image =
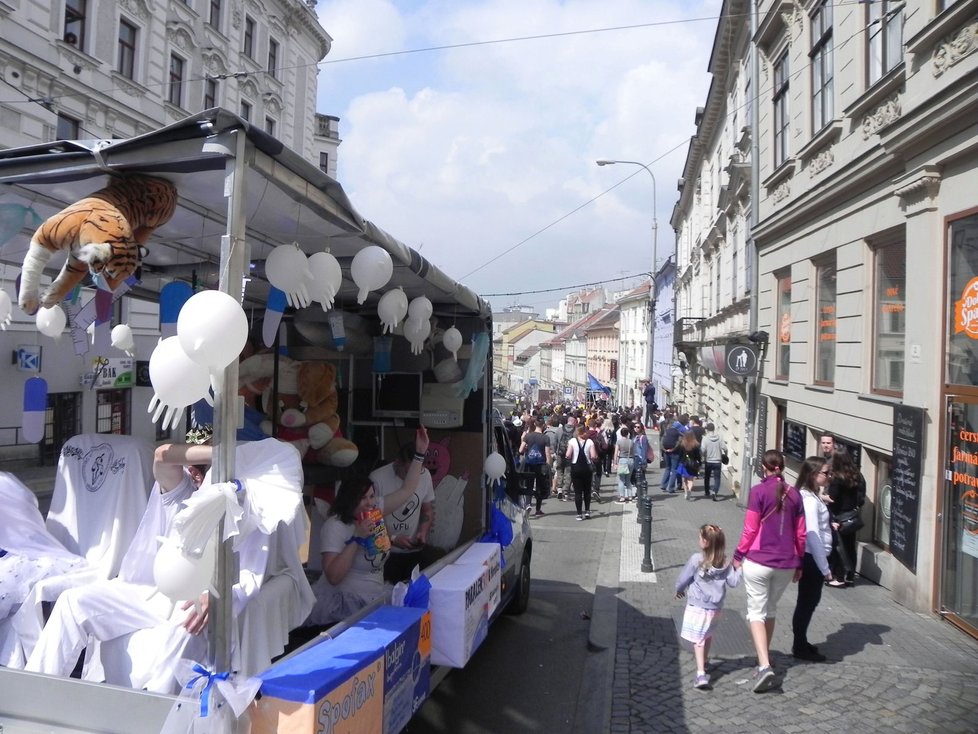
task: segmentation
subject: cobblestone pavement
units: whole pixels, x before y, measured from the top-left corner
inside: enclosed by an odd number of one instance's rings
[[[690,648],[677,635],[685,603],[673,599],[674,579],[695,548],[699,526],[705,522],[719,523],[725,530],[729,552],[739,539],[744,512],[729,493],[716,503],[704,498],[698,481],[694,501],[685,501],[682,493],[667,495],[658,489],[658,471],[648,476],[653,509],[652,552],[654,573],[641,573],[642,553],[635,504],[602,506],[621,510],[621,545],[618,588],[607,591],[617,597],[614,681],[610,694],[610,720],[605,730],[614,734],[655,734],[659,732],[760,733],[851,732],[978,733],[978,642],[931,614],[917,614],[892,601],[887,590],[861,579],[850,589],[826,589],[810,627],[809,639],[829,659],[823,663],[798,662],[791,655],[790,620],[797,592],[790,586],[781,599],[771,658],[783,685],[761,695],[751,692],[751,680],[756,660],[745,617],[746,599],[742,585],[729,592],[711,651],[713,690],[693,689],[695,666]],[[610,481],[603,494],[611,494]]]

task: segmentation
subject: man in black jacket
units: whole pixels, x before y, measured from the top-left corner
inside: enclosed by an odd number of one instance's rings
[[[646,428],[651,428],[654,424],[654,414],[657,408],[655,400],[655,388],[650,378],[645,385],[643,389],[643,395],[645,402],[645,414],[644,423]]]
[[[677,423],[672,422],[668,416],[664,424],[666,426],[662,434],[660,446],[664,465],[662,470],[661,489],[669,493],[675,493],[678,480],[677,472],[679,461],[678,445],[681,434]]]

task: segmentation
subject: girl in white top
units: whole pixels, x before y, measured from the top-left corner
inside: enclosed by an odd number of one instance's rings
[[[577,427],[576,437],[569,441],[565,457],[571,472],[571,482],[574,489],[575,502],[577,513],[577,520],[590,519],[591,484],[594,467],[598,461],[598,454],[593,441],[588,436],[588,428],[582,424]]]
[[[312,587],[317,600],[306,624],[321,625],[334,623],[361,609],[385,593],[383,570],[388,554],[388,550],[379,550],[369,540],[373,534],[373,521],[365,515],[375,508],[387,515],[394,513],[413,497],[418,485],[429,440],[426,429],[420,426],[416,432],[414,456],[400,489],[384,497],[376,495],[372,482],[367,476],[344,479],[321,532],[322,566],[323,574]]]
[[[795,658],[819,663],[827,659],[807,639],[808,626],[821,597],[823,584],[832,580],[828,557],[832,547],[832,534],[830,513],[821,495],[830,481],[830,465],[823,457],[813,456],[805,460],[800,471],[797,485],[803,500],[806,528],[805,551],[801,578],[798,583],[798,596],[792,624],[794,638],[792,652]]]

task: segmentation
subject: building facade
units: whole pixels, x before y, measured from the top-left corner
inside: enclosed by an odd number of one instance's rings
[[[757,252],[757,325],[770,336],[760,384],[757,448],[780,447],[794,472],[806,455],[816,454],[818,435],[827,430],[858,459],[869,486],[857,571],[891,590],[894,599],[915,610],[937,612],[973,634],[978,634],[978,473],[974,440],[978,437],[978,375],[975,370],[978,245],[978,1],[910,0],[839,5],[826,2],[761,2],[755,41],[757,53],[757,226],[753,231]]]
[[[620,311],[616,303],[603,307],[593,322],[586,327],[585,332],[587,343],[587,372],[595,378],[605,387],[611,390],[610,398],[617,396],[619,384],[620,324]]]
[[[329,52],[332,39],[319,23],[312,4],[298,0],[276,0],[263,4],[222,0],[68,0],[51,4],[25,0],[0,6],[4,35],[0,45],[0,70],[6,84],[0,108],[0,146],[12,147],[56,140],[130,138],[207,109],[222,106],[265,130],[326,172],[335,175],[338,140],[337,118],[316,114],[317,65]]]
[[[616,301],[620,312],[619,331],[618,377],[616,399],[619,405],[644,405],[642,381],[649,379],[649,348],[651,336],[651,313],[650,291],[651,279],[620,296]]]

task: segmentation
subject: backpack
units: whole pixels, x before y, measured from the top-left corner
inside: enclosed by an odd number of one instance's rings
[[[566,463],[566,454],[569,444],[570,439],[574,434],[573,430],[569,432],[561,429],[558,436],[556,452],[558,467],[563,467]]]
[[[545,463],[545,454],[539,443],[528,443],[526,455],[526,464],[531,465],[539,465]]]
[[[582,442],[577,438],[578,446],[577,456],[571,468],[572,474],[591,474],[591,463],[586,451],[586,440]]]

